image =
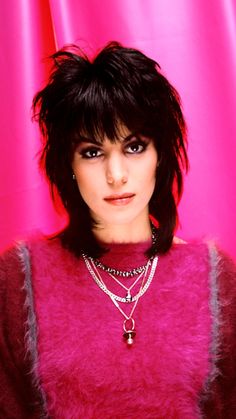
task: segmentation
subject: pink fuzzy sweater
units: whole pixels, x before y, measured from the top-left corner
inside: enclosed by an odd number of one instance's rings
[[[236,278],[234,265],[213,247],[202,244],[188,244],[174,245],[166,255],[160,257],[154,278],[149,288],[138,304],[134,315],[137,333],[133,347],[128,347],[122,337],[123,317],[106,294],[100,290],[88,272],[82,259],[78,260],[61,246],[58,240],[34,240],[3,255],[0,266],[1,299],[0,348],[1,418],[32,418],[49,417],[57,419],[125,419],[168,418],[191,419],[203,417],[212,418],[236,418],[236,339],[235,332],[236,310]],[[122,269],[130,269],[146,262],[144,254],[149,242],[135,245],[112,245],[109,253],[102,258],[105,264]],[[110,278],[109,286],[115,292],[119,291]]]

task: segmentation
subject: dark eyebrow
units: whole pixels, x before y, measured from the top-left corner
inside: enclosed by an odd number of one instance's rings
[[[132,133],[130,134],[126,137],[123,139],[124,144],[125,143],[130,141],[133,137],[137,137],[137,134],[136,133]]]
[[[80,141],[84,143],[91,143],[95,145],[101,146],[101,142],[98,141],[94,138],[89,138],[82,136],[80,136]]]

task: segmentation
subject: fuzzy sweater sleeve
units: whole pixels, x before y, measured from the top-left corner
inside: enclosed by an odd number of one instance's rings
[[[0,259],[0,390],[0,417],[6,419],[17,419],[38,418],[37,397],[34,389],[31,383],[30,364],[30,360],[27,354],[25,346],[25,340],[27,313],[25,305],[24,276],[18,256],[15,249],[6,252]]]
[[[219,323],[219,358],[217,364],[217,368],[219,372],[212,384],[207,399],[205,400],[204,409],[205,417],[212,419],[236,419],[236,266],[232,260],[221,252],[219,252],[218,267],[217,266],[218,276],[218,299],[220,312]]]

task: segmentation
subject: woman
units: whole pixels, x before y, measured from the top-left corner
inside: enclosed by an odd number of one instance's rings
[[[53,55],[54,65],[48,85],[34,97],[34,114],[40,125],[44,140],[41,161],[52,188],[58,192],[68,215],[68,226],[53,238],[36,238],[20,244],[1,257],[1,303],[2,309],[1,344],[2,418],[16,418],[139,418],[234,418],[236,413],[235,354],[235,269],[232,263],[211,244],[200,243],[188,244],[173,238],[177,222],[177,204],[181,196],[183,171],[188,167],[186,148],[186,129],[178,94],[161,72],[157,63],[137,50],[126,48],[117,43],[110,43],[91,62],[80,50],[62,50]]]

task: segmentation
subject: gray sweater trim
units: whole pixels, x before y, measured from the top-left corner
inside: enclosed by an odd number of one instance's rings
[[[212,369],[209,377],[210,383],[214,380],[219,373],[217,366],[217,361],[219,360],[220,346],[220,341],[219,330],[221,322],[220,319],[220,314],[219,291],[219,284],[218,280],[219,274],[219,267],[220,257],[218,253],[217,249],[214,244],[210,244],[209,246],[210,272],[210,287],[211,291],[210,304],[212,319],[212,336],[210,352],[211,352],[212,365]]]
[[[35,312],[33,291],[32,286],[32,280],[31,269],[30,254],[26,244],[24,242],[20,242],[17,246],[17,253],[21,263],[21,267],[25,277],[24,282],[23,288],[26,294],[25,305],[27,312],[26,332],[25,336],[26,350],[29,355],[31,362],[32,367],[30,372],[32,377],[32,382],[37,392],[38,398],[38,402],[40,406],[41,411],[40,418],[48,418],[47,409],[46,397],[39,378],[38,373],[38,358],[37,339],[38,335],[37,326],[37,321]]]
[[[211,385],[214,380],[220,373],[220,372],[217,366],[217,362],[220,356],[220,338],[219,331],[221,323],[220,314],[219,289],[218,277],[220,272],[219,269],[220,256],[214,243],[208,243],[209,259],[210,270],[209,275],[210,299],[209,303],[212,323],[211,330],[210,357],[211,366],[209,374],[204,386],[203,393],[203,399],[208,398],[209,393],[211,390]]]

